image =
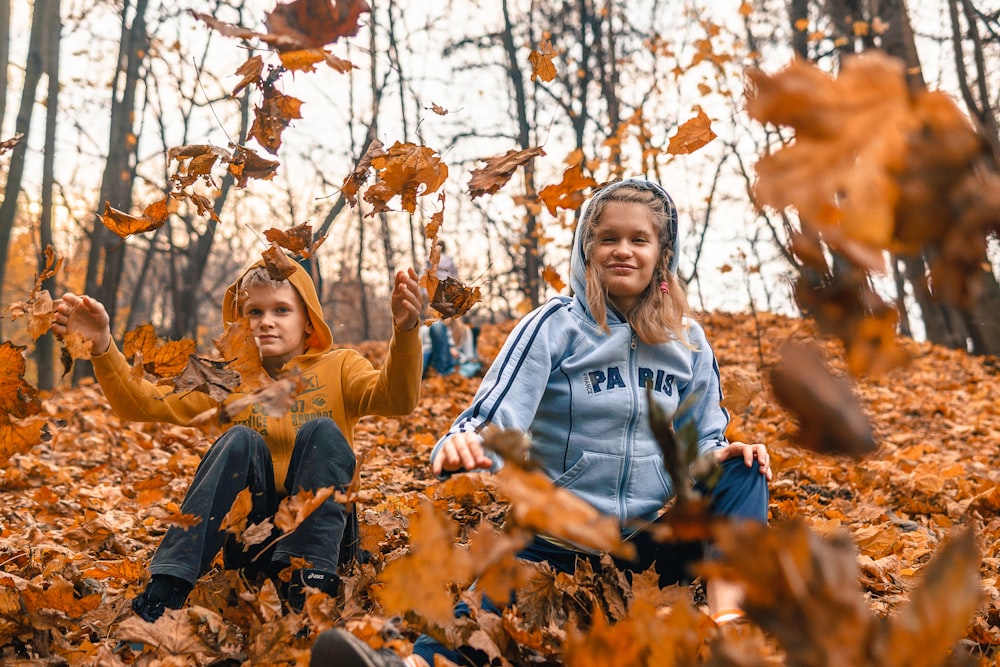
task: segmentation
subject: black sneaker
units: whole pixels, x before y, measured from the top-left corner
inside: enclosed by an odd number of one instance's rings
[[[291,609],[297,613],[302,611],[305,604],[307,587],[315,588],[332,597],[336,597],[339,591],[340,583],[339,577],[336,573],[320,569],[304,568],[293,571],[290,580],[286,586],[283,596]]]
[[[147,622],[153,623],[163,615],[165,609],[178,609],[182,607],[194,585],[179,578],[168,575],[154,575],[144,591],[132,601],[132,610]]]
[[[351,633],[338,628],[333,628],[322,633],[318,636],[311,649],[310,667],[405,667],[405,661],[388,648],[382,648],[377,651],[368,646],[368,644]]]

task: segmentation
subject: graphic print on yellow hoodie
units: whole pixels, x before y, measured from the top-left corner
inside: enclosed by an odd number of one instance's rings
[[[286,494],[285,481],[297,429],[312,418],[327,417],[336,422],[353,448],[353,428],[363,416],[402,416],[411,412],[418,403],[422,368],[422,350],[417,326],[406,332],[394,328],[387,355],[380,369],[376,369],[363,355],[352,349],[333,349],[332,333],[324,318],[313,281],[305,270],[296,263],[295,271],[288,279],[305,303],[313,331],[307,340],[304,353],[290,360],[284,369],[295,367],[300,371],[304,389],[296,396],[291,410],[279,418],[264,415],[261,405],[256,403],[242,411],[227,428],[237,424],[246,425],[262,434],[272,455],[276,486]],[[92,358],[95,374],[116,416],[133,421],[162,422],[187,426],[199,415],[217,405],[207,394],[200,392],[172,393],[172,387],[132,379],[132,368],[113,340],[110,348],[103,354]],[[250,269],[264,264],[259,261],[246,270],[227,290],[223,304],[223,320],[227,325],[239,318],[236,296],[243,277]],[[244,395],[238,392],[228,398],[227,403]]]

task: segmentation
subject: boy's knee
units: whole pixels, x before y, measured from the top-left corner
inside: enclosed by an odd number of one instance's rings
[[[341,465],[349,465],[352,469],[356,462],[355,454],[339,426],[331,419],[323,417],[309,421],[300,428],[297,437],[298,444],[312,449],[334,459]]]

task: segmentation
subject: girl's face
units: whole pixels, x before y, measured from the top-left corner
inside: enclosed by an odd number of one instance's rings
[[[278,369],[291,359],[303,353],[305,348],[305,340],[312,330],[307,311],[301,297],[290,283],[284,282],[278,288],[260,285],[246,288],[246,298],[243,304],[243,314],[249,319],[252,334],[257,340],[266,369]]]
[[[647,206],[641,203],[612,201],[606,204],[594,232],[596,241],[589,263],[606,286],[610,300],[621,313],[628,313],[637,302],[652,280],[660,255],[659,236],[654,226],[652,215]]]

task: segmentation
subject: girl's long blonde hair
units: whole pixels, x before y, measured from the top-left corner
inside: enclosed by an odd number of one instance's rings
[[[601,272],[591,265],[590,259],[598,241],[596,231],[608,202],[635,203],[647,207],[657,236],[660,253],[651,281],[633,308],[628,312],[623,314],[640,340],[650,345],[676,340],[691,348],[683,318],[692,316],[683,284],[670,268],[676,241],[670,238],[670,220],[663,200],[650,190],[624,185],[593,200],[590,209],[581,222],[586,227],[581,231],[586,281],[586,299],[593,317],[600,327],[607,332],[607,306],[609,298]],[[661,290],[660,283],[666,283],[666,293]]]

